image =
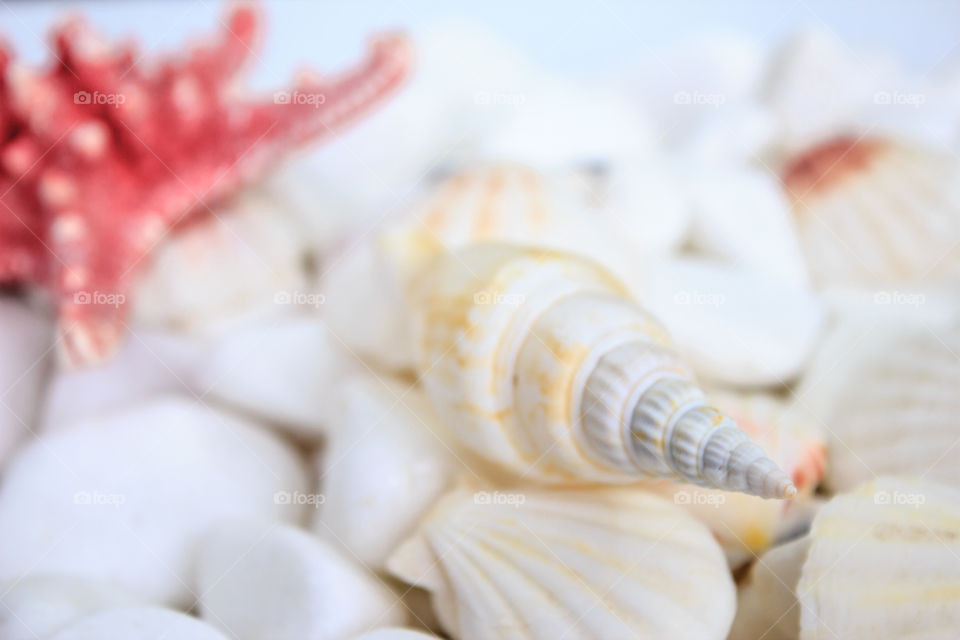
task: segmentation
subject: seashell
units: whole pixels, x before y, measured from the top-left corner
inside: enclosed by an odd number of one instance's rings
[[[765,630],[775,630],[773,638],[813,640],[821,638],[954,638],[960,625],[960,563],[956,562],[960,548],[960,491],[930,482],[884,477],[830,500],[815,518],[808,538],[764,556],[744,582],[733,639],[759,637]],[[788,605],[790,591],[796,592],[792,603]]]
[[[357,374],[337,387],[340,408],[333,421],[337,428],[316,462],[319,484],[325,498],[313,521],[313,531],[333,544],[345,545],[351,555],[367,566],[380,568],[388,555],[415,527],[420,518],[450,485],[457,459],[441,437],[442,429],[422,389],[411,387],[389,377]]]
[[[27,575],[54,573],[108,581],[149,602],[188,605],[194,599],[187,586],[192,570],[197,536],[222,517],[263,518],[265,531],[273,520],[299,521],[305,506],[281,499],[285,492],[307,492],[306,472],[295,450],[271,434],[247,422],[184,399],[160,398],[38,438],[19,452],[6,470],[0,497],[0,581]]]
[[[379,580],[326,543],[295,527],[277,524],[265,532],[262,523],[228,520],[217,525],[205,536],[198,553],[196,584],[201,618],[237,640],[300,640],[304,639],[333,640],[349,637],[380,626],[401,625],[405,623],[405,610],[391,591]]]
[[[920,475],[949,485],[960,486],[960,469],[951,453],[960,436],[960,394],[957,389],[960,378],[960,328],[957,324],[938,326],[924,320],[911,322],[901,319],[885,321],[872,317],[869,322],[852,320],[837,327],[825,342],[796,393],[828,428],[830,467],[826,484],[832,491],[846,491],[878,475]]]
[[[179,640],[227,640],[227,636],[191,616],[172,610],[149,606],[141,607],[125,607],[109,609],[86,616],[47,638],[47,640],[101,640],[105,638],[122,638],[126,640],[155,640],[159,638],[175,638]]]
[[[849,138],[839,137],[809,149],[790,160],[783,172],[784,188],[791,200],[800,239],[814,280],[821,285],[831,284],[880,287],[940,280],[960,274],[960,250],[956,244],[960,234],[960,163],[951,153],[888,138]]]
[[[2,606],[0,610],[0,638],[7,640],[34,640],[47,637],[81,617],[103,609],[139,604],[136,598],[127,592],[109,583],[63,575],[50,574],[21,577],[3,589]]]
[[[50,359],[48,355],[52,350],[54,342],[52,325],[45,317],[18,301],[0,298],[0,402],[0,471],[24,441],[34,439],[36,426],[35,415],[38,411]]]
[[[229,205],[231,210],[203,218],[165,238],[144,270],[135,291],[134,322],[139,326],[205,333],[217,325],[252,309],[264,308],[273,311],[278,294],[307,291],[306,251],[303,230],[286,211],[283,203],[264,191],[249,190]]]
[[[709,528],[722,547],[731,566],[736,568],[755,558],[773,544],[797,535],[808,527],[817,504],[813,494],[826,472],[826,445],[820,428],[806,413],[768,393],[748,393],[710,390],[709,396],[712,403],[725,414],[734,419],[740,428],[752,437],[791,478],[798,491],[797,496],[789,501],[771,501],[748,495],[701,488],[664,481],[645,483],[644,486],[682,506]]]
[[[331,427],[333,420],[329,406],[336,400],[332,390],[338,378],[357,366],[338,340],[316,316],[296,314],[263,322],[255,322],[224,333],[211,347],[197,367],[196,386],[204,398],[208,397],[307,440],[315,440]]]
[[[824,324],[825,316],[822,303],[806,288],[767,278],[764,274],[753,273],[707,260],[676,258],[648,262],[631,284],[637,297],[668,327],[680,353],[698,376],[721,385],[744,387],[782,386],[799,376],[814,350]]]
[[[707,115],[692,131],[685,143],[684,148],[689,156],[696,161],[717,167],[736,165],[745,165],[762,159],[774,144],[778,130],[778,122],[771,109],[750,99],[739,104],[729,106]]]
[[[409,346],[412,341],[404,300],[406,284],[418,272],[419,266],[445,248],[452,249],[480,241],[535,242],[541,246],[561,249],[595,258],[619,274],[629,273],[631,261],[608,227],[597,223],[596,211],[588,210],[577,181],[568,176],[545,175],[525,166],[493,163],[452,174],[429,191],[387,229],[369,238],[361,238],[325,267],[322,288],[325,297],[324,320],[349,348],[368,360],[395,372],[414,368],[415,356]]]
[[[716,258],[725,263],[794,287],[806,287],[809,283],[808,271],[798,238],[789,204],[777,180],[767,171],[741,167],[726,169],[711,168],[694,176],[689,185],[694,215],[692,246],[701,254]]]
[[[725,637],[734,613],[734,587],[722,554],[704,527],[680,509],[657,497],[638,490],[608,487],[592,490],[528,491],[517,493],[455,491],[444,498],[412,537],[388,561],[389,570],[403,580],[431,590],[436,611],[446,631],[460,640],[510,639],[533,640],[656,637],[709,639]]]
[[[768,497],[792,497],[797,491],[788,478],[734,422],[711,407],[670,345],[665,329],[631,300],[624,286],[599,265],[568,254],[499,244],[479,244],[439,257],[424,271],[413,298],[419,371],[431,400],[457,440],[470,451],[520,476],[546,482],[625,481],[642,477],[665,477]]]

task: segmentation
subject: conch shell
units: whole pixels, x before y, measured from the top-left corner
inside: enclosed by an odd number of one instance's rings
[[[709,405],[682,362],[672,350],[665,329],[631,300],[624,286],[596,263],[563,253],[498,244],[477,244],[443,255],[425,266],[412,299],[419,371],[432,402],[453,433],[468,450],[521,476],[544,482],[627,481],[641,477],[667,477],[694,484],[773,498],[791,498],[797,491],[790,479],[736,423]]]
[[[802,245],[815,282],[826,284],[879,286],[940,280],[960,274],[960,251],[955,244],[960,234],[960,165],[955,156],[919,145],[886,138],[839,138],[819,145],[794,158],[786,167],[783,177],[785,190],[792,201]]]
[[[504,492],[458,490],[446,496],[422,524],[420,530],[394,553],[387,564],[392,574],[431,591],[434,607],[444,628],[458,640],[508,639],[513,640],[615,640],[631,638],[724,639],[734,615],[734,586],[722,553],[704,526],[677,507],[652,494],[625,487],[603,487],[598,489]]]
[[[960,620],[960,491],[930,482],[884,477],[862,486],[854,492],[837,496],[820,510],[807,537],[769,552],[756,564],[741,586],[740,604],[731,639],[766,637],[783,640],[818,640],[822,638],[956,638]]]

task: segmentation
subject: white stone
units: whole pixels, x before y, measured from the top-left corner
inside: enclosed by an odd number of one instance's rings
[[[334,400],[333,387],[352,365],[346,349],[330,332],[316,314],[301,314],[257,323],[227,332],[219,339],[198,367],[197,384],[200,395],[219,401],[270,424],[277,424],[300,436],[314,438],[320,435],[329,423],[328,405]]]
[[[0,470],[4,467],[19,445],[36,435],[35,417],[51,357],[53,339],[51,322],[22,303],[14,300],[0,299]]]
[[[317,469],[325,499],[312,526],[318,535],[346,548],[363,563],[375,568],[381,568],[388,554],[406,537],[411,534],[417,522],[450,483],[456,466],[454,454],[443,441],[443,427],[437,420],[423,391],[384,377],[367,374],[347,381],[339,390],[340,408],[336,431],[329,446],[318,456]]]
[[[295,451],[269,433],[242,420],[183,399],[160,398],[128,410],[73,426],[67,430],[45,436],[25,448],[9,465],[0,494],[0,579],[9,580],[25,574],[58,573],[111,581],[150,602],[190,605],[194,598],[187,586],[197,536],[215,521],[229,516],[298,521],[303,508],[282,494],[306,490],[307,476]]]
[[[740,386],[781,386],[797,377],[810,356],[820,335],[825,317],[821,302],[808,290],[706,261],[687,259],[673,259],[647,264],[636,290],[637,299],[666,326],[680,352],[698,375],[716,383]]]
[[[308,533],[285,525],[275,525],[265,532],[261,523],[225,520],[205,537],[199,556],[197,572],[197,592],[202,594],[200,605],[201,617],[228,632],[238,640],[337,640],[381,626],[404,624],[406,611],[388,587],[331,546]]]
[[[179,612],[155,607],[129,607],[112,609],[92,614],[81,619],[51,636],[46,640],[100,640],[113,639],[134,640],[227,640],[227,636],[197,619]]]
[[[195,392],[194,372],[202,354],[197,341],[174,333],[140,329],[127,332],[119,352],[109,361],[99,366],[77,369],[60,368],[54,372],[49,383],[41,415],[41,432],[46,433],[65,428],[75,423],[128,407],[155,396],[176,394],[191,397]]]
[[[47,637],[81,617],[103,609],[140,604],[135,596],[110,583],[62,575],[50,574],[44,575],[28,576],[4,587],[0,599],[0,637],[4,640],[34,640]]]
[[[702,253],[791,286],[806,286],[809,282],[808,272],[793,220],[793,214],[777,179],[768,170],[741,168],[704,168],[691,178],[689,189],[694,211],[694,230],[692,244]]]

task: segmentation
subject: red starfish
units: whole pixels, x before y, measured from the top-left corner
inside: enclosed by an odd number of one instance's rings
[[[13,66],[8,50],[0,45],[0,282],[33,282],[50,287],[56,296],[64,353],[72,364],[94,362],[111,355],[121,337],[126,296],[144,259],[168,231],[265,173],[294,148],[337,131],[370,109],[400,85],[408,73],[411,55],[405,38],[395,35],[376,38],[364,63],[349,72],[330,79],[312,78],[267,100],[245,101],[229,91],[227,86],[250,55],[258,37],[259,15],[250,5],[234,6],[217,41],[195,47],[185,56],[161,60],[147,68],[131,45],[107,47],[79,20],[70,20],[52,34],[58,61],[49,70],[34,73]]]

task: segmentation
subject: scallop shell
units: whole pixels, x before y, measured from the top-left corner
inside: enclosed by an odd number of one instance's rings
[[[707,525],[723,548],[731,566],[736,568],[752,560],[777,541],[796,536],[808,527],[817,506],[814,492],[826,472],[826,445],[818,424],[804,412],[770,394],[711,391],[708,397],[719,409],[736,420],[739,427],[755,439],[791,477],[799,493],[794,499],[786,502],[764,500],[758,497],[660,481],[649,484],[652,490],[682,506]]]
[[[960,468],[957,464],[957,443],[960,438],[960,326],[942,326],[904,321],[874,322],[852,322],[838,327],[810,368],[798,393],[827,427],[830,464],[827,486],[834,491],[846,491],[877,475],[892,474],[920,475],[953,486],[960,486]]]
[[[725,638],[734,612],[733,584],[721,551],[701,524],[661,498],[636,490],[609,487],[595,490],[530,491],[515,493],[457,491],[448,495],[422,524],[419,532],[392,555],[387,567],[401,579],[431,590],[441,623],[458,640],[516,639],[523,640],[654,638]]]
[[[420,373],[431,400],[457,439],[470,451],[523,477],[546,482],[626,481],[640,477],[665,477],[768,497],[792,497],[797,491],[788,478],[734,422],[710,406],[671,347],[665,330],[629,298],[624,286],[598,265],[568,254],[499,244],[480,244],[438,257],[422,274],[412,304]]]
[[[783,175],[784,188],[791,199],[801,240],[814,280],[822,284],[833,284],[877,286],[931,281],[960,274],[960,181],[960,166],[955,155],[892,139],[838,138],[810,149],[796,157],[788,164]]]
[[[819,511],[807,539],[765,555],[744,582],[733,639],[764,637],[810,640],[825,638],[955,638],[960,620],[960,491],[924,481],[885,477],[862,486],[854,492],[837,496]],[[788,590],[796,593],[795,601],[789,604]],[[797,579],[799,562],[803,566]],[[771,586],[779,582],[783,588]]]

